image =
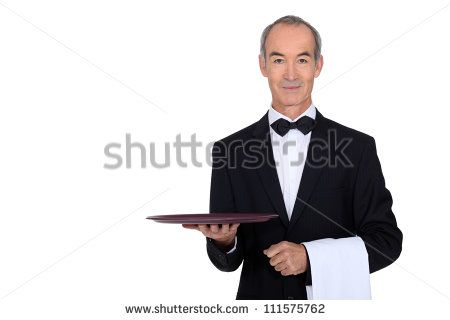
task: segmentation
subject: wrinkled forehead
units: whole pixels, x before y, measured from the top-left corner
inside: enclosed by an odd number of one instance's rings
[[[315,39],[310,29],[304,25],[276,24],[269,33],[265,44],[266,54],[269,55],[273,51],[288,55],[297,56],[301,52],[305,52],[313,53],[315,46]]]

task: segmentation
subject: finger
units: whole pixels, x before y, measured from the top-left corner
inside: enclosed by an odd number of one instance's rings
[[[275,266],[279,264],[279,263],[286,262],[286,258],[283,253],[284,252],[280,252],[269,260],[269,263],[273,266]]]
[[[281,274],[284,276],[288,276],[292,274],[290,270],[288,269],[283,269],[285,270],[281,271]]]
[[[305,271],[300,271],[302,270],[302,266],[299,266],[295,265],[293,261],[289,259],[285,262],[287,266],[286,270],[290,271],[289,274],[290,275],[297,275]]]
[[[219,230],[219,228],[218,224],[211,224],[210,227],[210,229],[213,234],[217,234]]]
[[[291,243],[287,241],[282,241],[278,243],[273,245],[267,249],[267,251],[268,257],[272,257],[280,253],[286,249],[288,249]]]
[[[282,242],[272,245],[267,249],[262,252],[268,257],[271,258],[279,253],[283,248],[283,242]]]
[[[227,235],[230,231],[229,226],[228,224],[223,224],[221,228],[221,232],[223,235]]]
[[[282,271],[288,268],[286,264],[287,263],[282,262],[276,265],[275,266],[275,270],[278,271]]]
[[[230,231],[232,232],[236,232],[240,224],[241,223],[235,223],[230,226]]]
[[[200,231],[202,232],[204,236],[209,237],[210,237],[211,233],[210,229],[207,225],[203,224],[199,224],[198,226],[199,230]]]
[[[238,228],[240,224],[238,223],[236,224],[230,224],[229,227],[229,234],[236,235],[237,231]]]

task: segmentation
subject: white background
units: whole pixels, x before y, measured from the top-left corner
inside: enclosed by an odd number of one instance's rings
[[[395,264],[371,275],[373,302],[328,302],[328,312],[335,318],[377,318],[383,315],[430,316],[434,319],[447,318],[449,311],[450,281],[448,276],[449,170],[449,42],[450,7],[446,1],[260,1],[251,3],[242,1],[14,1],[0,0],[0,319],[147,319],[151,317],[124,314],[124,305],[234,303],[240,272],[223,273],[215,269],[207,258],[204,239],[200,234],[177,225],[164,225],[145,220],[146,215],[208,212],[211,167],[206,164],[205,145],[253,123],[265,113],[270,103],[269,88],[258,67],[259,38],[264,27],[283,15],[294,14],[303,17],[319,30],[323,41],[324,69],[314,85],[313,101],[324,116],[375,137],[387,185],[394,198],[393,210],[404,236],[403,253]],[[123,156],[126,133],[147,146],[153,141],[161,163],[164,142],[174,143],[177,133],[187,142],[194,133],[204,145],[196,151],[203,166],[182,168],[176,165],[173,147],[170,169],[140,168],[138,152],[134,153],[132,169],[105,170],[104,164],[114,162],[104,156],[104,146],[111,142],[121,143]],[[262,318],[263,314],[253,313],[251,317]]]

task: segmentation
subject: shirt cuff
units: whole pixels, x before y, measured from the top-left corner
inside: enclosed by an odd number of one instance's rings
[[[233,249],[232,247],[231,249],[220,247],[216,244],[212,238],[207,237],[207,240],[220,251],[223,253],[227,254],[231,254],[232,253],[236,250],[237,242],[237,236],[235,236],[234,243]]]
[[[236,250],[237,242],[237,235],[236,237],[235,235],[234,244],[233,248],[226,252],[228,254],[229,254],[235,251]]]

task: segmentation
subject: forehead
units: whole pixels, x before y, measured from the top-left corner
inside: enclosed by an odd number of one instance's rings
[[[301,51],[308,51],[313,52],[315,46],[315,42],[314,37],[311,31],[307,26],[303,25],[290,25],[281,23],[274,26],[269,33],[265,45],[267,54],[271,52],[271,51],[275,51],[287,54],[296,54]]]

